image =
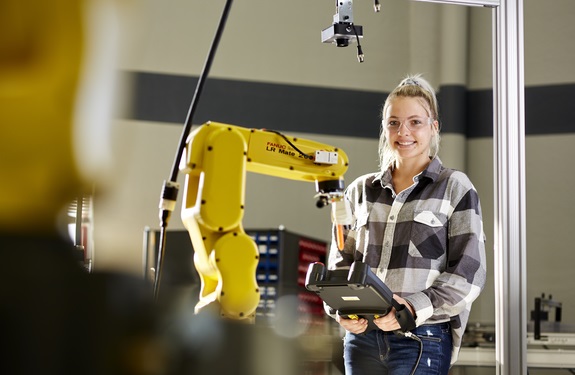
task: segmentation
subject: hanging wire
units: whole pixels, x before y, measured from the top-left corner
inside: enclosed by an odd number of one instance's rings
[[[160,236],[158,254],[154,280],[154,297],[158,297],[161,278],[162,274],[166,236],[166,229],[177,198],[179,187],[177,181],[179,169],[179,163],[183,153],[188,135],[191,130],[195,113],[208,75],[228,17],[233,0],[227,0],[223,9],[217,29],[209,51],[201,74],[198,80],[193,98],[186,117],[184,128],[181,135],[172,167],[170,179],[163,184],[160,202]]]

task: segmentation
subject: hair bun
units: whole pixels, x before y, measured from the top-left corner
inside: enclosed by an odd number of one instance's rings
[[[416,80],[418,78],[416,77],[409,77],[405,79],[400,83],[400,86],[411,85],[415,85],[423,88],[422,84]]]

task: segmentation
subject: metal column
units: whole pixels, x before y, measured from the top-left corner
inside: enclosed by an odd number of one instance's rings
[[[523,15],[523,0],[501,0],[500,6],[495,8],[493,17],[494,87],[494,121],[495,239],[496,355],[497,374],[512,375],[527,375],[526,359],[527,355],[526,271],[525,150],[524,84]]]
[[[523,0],[417,0],[428,2],[493,7],[493,50],[494,134],[495,226],[494,230],[495,260],[496,336],[496,362],[497,374],[506,375],[527,375],[526,354],[527,350],[526,274],[525,149],[524,86],[523,13]]]

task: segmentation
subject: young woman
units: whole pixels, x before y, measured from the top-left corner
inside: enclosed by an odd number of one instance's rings
[[[367,331],[367,319],[348,319],[335,315],[336,319],[346,332],[344,340],[344,362],[347,375],[389,374],[394,375],[424,374],[445,375],[456,360],[472,303],[478,297],[485,283],[485,251],[480,202],[476,191],[468,177],[462,172],[444,167],[438,157],[439,139],[438,107],[435,92],[428,82],[418,75],[406,77],[387,97],[382,112],[383,119],[380,140],[380,171],[361,176],[348,186],[345,197],[350,201],[354,223],[344,230],[344,248],[340,251],[335,244],[336,228],[328,262],[329,269],[348,268],[356,259],[365,262],[392,291],[396,300],[407,307],[414,317],[417,327],[406,334],[398,334],[400,326],[393,310],[387,315],[373,320],[378,329]]]

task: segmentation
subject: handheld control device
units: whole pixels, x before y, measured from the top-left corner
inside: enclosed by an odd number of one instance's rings
[[[378,329],[373,320],[381,316],[385,316],[395,308],[396,317],[401,327],[401,331],[406,332],[416,327],[414,318],[407,307],[393,299],[393,292],[373,273],[368,265],[356,260],[348,270],[328,270],[323,263],[316,262],[309,265],[305,284],[306,289],[317,294],[333,311],[337,311],[340,316],[353,319],[364,318],[368,320],[367,332],[374,329]]]

